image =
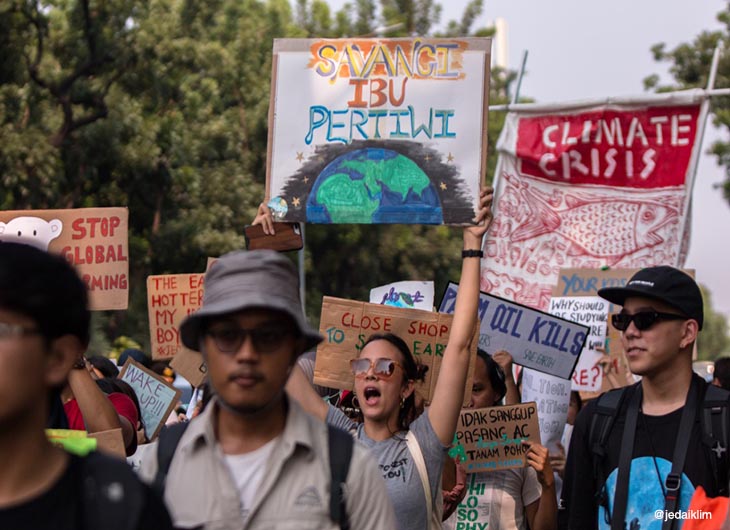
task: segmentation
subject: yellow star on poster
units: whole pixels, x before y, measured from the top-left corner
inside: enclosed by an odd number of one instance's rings
[[[304,176],[303,179],[303,180],[305,184],[308,183],[309,179],[309,177],[308,176]]]
[[[296,157],[297,161],[302,162],[304,157],[302,152],[297,152]]]
[[[431,162],[430,161],[432,157],[430,155],[426,155],[425,157],[425,161],[427,162]]]
[[[441,182],[440,185],[440,189],[444,191],[447,190],[447,185],[443,182]]]
[[[454,159],[454,157],[450,151],[447,157],[447,160],[448,162],[452,162]]]
[[[300,205],[300,200],[298,197],[294,197],[292,200],[292,203],[294,207],[299,207]]]

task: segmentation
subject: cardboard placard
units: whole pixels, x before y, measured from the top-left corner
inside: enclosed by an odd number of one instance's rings
[[[479,347],[491,354],[504,349],[511,354],[515,363],[566,379],[570,378],[585,343],[589,328],[529,307],[524,306],[486,293],[481,292],[479,304],[480,332]],[[450,282],[444,294],[439,311],[446,313],[453,313],[459,284]]]
[[[552,297],[550,301],[549,313],[571,321],[588,325],[590,330],[585,346],[582,351],[572,377],[572,389],[579,391],[597,391],[601,389],[603,380],[603,370],[596,364],[603,354],[596,351],[596,347],[604,347],[606,342],[608,313],[611,303],[597,296],[562,296],[560,297]]]
[[[179,331],[179,325],[187,315],[197,310],[201,306],[203,297],[204,274],[200,273],[180,274],[149,276],[147,280],[148,306],[152,358],[156,360],[173,358],[184,348],[180,342]]]
[[[124,208],[87,208],[83,209],[4,211],[0,212],[0,242],[18,242],[28,244],[49,252],[60,254],[74,265],[89,291],[89,309],[94,310],[120,310],[128,308],[129,263],[128,256],[128,210]]]
[[[429,38],[419,37],[396,39],[278,39],[274,40],[267,163],[267,195],[275,220],[322,223],[470,224],[478,208],[480,183],[485,172],[491,38]]]
[[[182,392],[155,373],[136,362],[130,357],[126,361],[121,370],[118,378],[126,382],[134,389],[139,402],[145,434],[150,441],[156,438],[159,432],[180,398]]]
[[[60,447],[70,453],[80,456],[86,456],[88,453],[97,449],[97,440],[93,438],[89,438],[87,432],[83,430],[57,429],[45,429],[46,435],[51,443]]]
[[[388,284],[371,289],[370,294],[370,303],[430,311],[434,308],[434,284],[430,281],[403,281]]]
[[[523,368],[522,377],[522,399],[526,402],[534,401],[537,405],[541,444],[552,452],[556,450],[556,443],[561,441],[566,423],[570,399],[571,387],[570,382],[529,368]]]
[[[628,269],[602,269],[580,268],[562,268],[559,273],[557,285],[553,289],[552,296],[596,296],[599,289],[610,287],[624,287],[628,281],[639,269],[634,268]]]
[[[207,367],[202,357],[201,353],[184,348],[182,348],[180,352],[171,360],[170,367],[190,382],[191,385],[196,388],[200,387],[205,380],[207,373]]]
[[[535,402],[515,405],[462,410],[459,418],[452,448],[448,454],[453,458],[458,457],[468,473],[525,467],[527,463],[525,455],[528,449],[521,441],[540,441],[537,406]]]
[[[314,374],[314,383],[331,388],[352,389],[354,381],[349,362],[357,356],[367,338],[374,333],[392,333],[402,338],[418,361],[429,367],[424,382],[417,384],[416,389],[426,402],[431,401],[454,316],[422,310],[399,308],[324,296],[319,330],[325,340],[318,346]],[[471,347],[471,355],[465,392],[465,404],[470,399],[473,374],[476,356],[476,332]]]
[[[97,440],[97,450],[118,458],[126,459],[126,452],[121,428],[114,429],[92,433],[88,433],[88,436]]]

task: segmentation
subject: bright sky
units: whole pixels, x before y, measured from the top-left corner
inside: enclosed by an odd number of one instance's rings
[[[643,78],[653,73],[664,74],[665,81],[669,81],[665,66],[654,62],[650,50],[653,43],[666,42],[669,49],[682,42],[690,41],[703,30],[721,29],[715,15],[725,7],[723,0],[705,0],[694,2],[683,0],[613,0],[609,2],[591,2],[583,0],[485,0],[485,11],[474,27],[486,26],[497,17],[505,18],[508,26],[509,68],[518,69],[524,49],[529,52],[521,93],[543,103],[639,94],[643,93]],[[730,206],[712,186],[723,181],[723,169],[716,165],[714,157],[702,155],[694,189],[691,245],[686,267],[696,269],[697,280],[711,290],[714,308],[730,315]],[[443,7],[442,22],[460,18],[467,0],[440,0]],[[703,145],[705,151],[721,133],[708,124]],[[344,0],[329,0],[330,5],[336,10],[344,4]]]

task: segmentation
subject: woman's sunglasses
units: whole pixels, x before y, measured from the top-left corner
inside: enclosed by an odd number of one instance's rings
[[[351,370],[355,377],[365,377],[371,368],[376,376],[387,378],[393,375],[396,367],[400,367],[402,370],[402,365],[396,361],[385,358],[379,358],[375,360],[364,358],[359,358],[350,360]]]
[[[633,321],[636,328],[640,331],[644,331],[649,329],[657,322],[663,320],[686,320],[689,318],[682,315],[670,313],[665,313],[653,311],[644,311],[633,314],[620,313],[611,315],[611,320],[613,327],[620,331],[625,331]]]

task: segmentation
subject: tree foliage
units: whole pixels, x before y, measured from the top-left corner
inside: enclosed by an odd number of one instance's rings
[[[432,0],[357,0],[334,12],[323,0],[211,0],[204,2],[189,0],[2,0],[0,6],[0,209],[29,209],[124,206],[130,209],[130,309],[97,316],[97,325],[108,337],[96,342],[103,346],[122,334],[148,344],[145,279],[150,274],[202,271],[207,258],[244,246],[243,227],[251,221],[264,194],[272,45],[276,37],[404,36],[433,34],[441,15],[441,6]],[[374,285],[405,279],[436,279],[440,287],[458,275],[460,234],[445,227],[399,226],[314,226],[306,227],[307,310],[310,318],[317,321],[322,294],[363,299]],[[472,0],[460,21],[446,24],[448,36],[488,34],[487,29],[474,30],[473,25],[482,8],[481,0]],[[500,72],[492,79],[491,103],[506,102],[511,77]],[[489,138],[491,154],[501,123],[491,119]],[[490,156],[490,175],[497,157]]]
[[[703,294],[704,318],[703,328],[698,337],[697,342],[698,360],[713,360],[725,354],[730,353],[730,338],[728,335],[728,322],[726,317],[719,313],[713,310],[711,295],[704,286],[700,286]]]

